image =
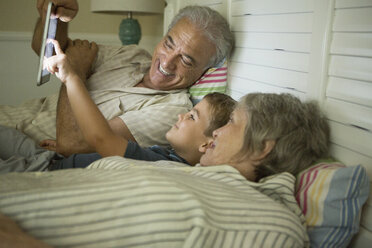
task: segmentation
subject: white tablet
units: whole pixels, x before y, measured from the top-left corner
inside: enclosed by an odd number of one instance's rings
[[[51,19],[52,4],[51,1],[48,5],[43,35],[42,40],[42,45],[40,51],[40,55],[38,72],[37,81],[37,86],[39,86],[49,81],[50,77],[50,74],[48,70],[44,68],[43,64],[45,58],[50,58],[53,54],[54,46],[53,44],[49,42],[48,44],[47,40],[50,39],[55,39],[57,28],[58,19]]]

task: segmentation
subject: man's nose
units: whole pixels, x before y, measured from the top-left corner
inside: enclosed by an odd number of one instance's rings
[[[167,53],[162,62],[162,66],[164,69],[173,70],[176,68],[176,63],[177,55],[174,53]]]

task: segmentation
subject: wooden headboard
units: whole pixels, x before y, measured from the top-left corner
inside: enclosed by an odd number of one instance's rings
[[[321,107],[327,114],[332,130],[332,155],[347,165],[363,164],[372,180],[372,1],[362,0],[284,0],[280,1],[274,0],[166,0],[167,4],[165,11],[164,25],[165,32],[170,21],[179,9],[187,5],[198,4],[206,5],[220,12],[229,22],[236,39],[236,46],[233,55],[229,61],[228,75],[228,93],[236,99],[249,92],[286,92],[294,94],[303,100],[312,99],[319,101]]]

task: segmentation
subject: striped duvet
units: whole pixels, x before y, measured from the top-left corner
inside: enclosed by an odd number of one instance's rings
[[[229,166],[191,167],[168,161],[150,162],[138,161],[116,157],[99,160],[86,169],[75,169],[51,172],[11,173],[0,176],[0,211],[17,221],[27,232],[49,244],[60,247],[230,247],[308,247],[309,244],[303,217],[294,197],[294,177],[285,173],[264,180],[259,183],[248,182],[236,170]]]

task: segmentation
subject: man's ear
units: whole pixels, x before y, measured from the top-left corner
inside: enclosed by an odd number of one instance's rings
[[[204,143],[202,143],[199,147],[199,152],[204,154],[209,146],[213,141],[213,138],[211,137],[207,137],[207,138]]]
[[[274,147],[276,143],[274,140],[266,140],[264,145],[264,149],[260,152],[255,152],[255,154],[250,158],[255,161],[259,161],[263,159],[271,152]]]

